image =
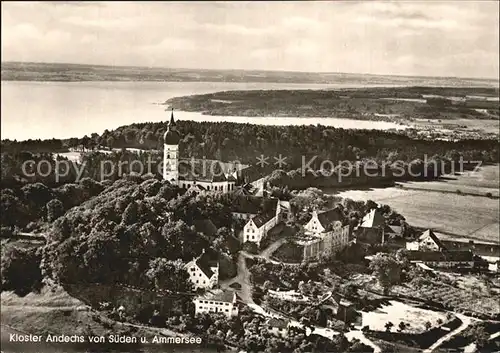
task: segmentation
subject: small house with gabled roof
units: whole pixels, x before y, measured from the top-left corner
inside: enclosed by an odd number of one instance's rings
[[[420,250],[435,251],[439,251],[446,250],[446,247],[444,245],[430,228],[420,235],[416,241],[406,243],[406,250],[412,250],[416,251]]]
[[[193,285],[195,290],[200,289],[212,288],[218,284],[219,270],[219,265],[218,261],[213,259],[208,253],[204,252],[197,258],[194,258],[192,261],[188,262],[185,266],[186,271],[189,273],[189,278]]]

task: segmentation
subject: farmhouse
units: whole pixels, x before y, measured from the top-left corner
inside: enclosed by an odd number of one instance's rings
[[[238,316],[237,297],[235,291],[225,290],[212,290],[214,291],[209,291],[200,296],[196,297],[193,301],[195,308],[195,315],[203,313],[221,313],[227,316],[228,318],[234,316]]]
[[[420,250],[439,251],[447,249],[442,242],[437,237],[432,230],[428,229],[420,235],[416,241],[406,243],[406,250],[412,250],[416,251]]]
[[[213,288],[218,282],[219,270],[219,266],[218,261],[211,259],[208,253],[203,252],[199,257],[194,259],[186,264],[185,267],[186,270],[189,274],[189,280],[193,283],[194,289],[207,288]]]

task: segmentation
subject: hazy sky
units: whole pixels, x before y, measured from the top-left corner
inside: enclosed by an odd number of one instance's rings
[[[384,2],[379,1],[319,2],[205,2],[136,3],[132,2],[105,3],[57,2],[2,2],[2,61],[64,62],[98,64],[220,69],[251,69],[443,76],[499,78],[499,1],[426,1]]]

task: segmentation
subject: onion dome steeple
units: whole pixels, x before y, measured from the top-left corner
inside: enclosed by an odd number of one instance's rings
[[[179,133],[176,128],[176,125],[174,117],[173,109],[172,107],[170,121],[168,124],[167,130],[164,135],[164,144],[171,145],[178,145],[181,138],[180,134]]]

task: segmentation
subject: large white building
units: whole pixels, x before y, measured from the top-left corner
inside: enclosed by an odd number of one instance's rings
[[[343,225],[343,218],[342,211],[337,208],[334,208],[329,210],[321,212],[313,211],[311,218],[305,226],[304,225],[305,234],[311,237],[311,240],[303,243],[304,247],[304,257],[305,259],[317,257],[326,252],[336,252],[342,250],[349,242],[349,225]]]
[[[168,181],[173,184],[191,191],[217,191],[226,193],[235,189],[236,175],[236,171],[224,171],[219,161],[195,160],[179,160],[179,144],[182,137],[177,129],[172,109],[170,121],[164,136],[163,179]]]
[[[260,242],[267,236],[268,231],[274,227],[283,220],[284,214],[285,216],[290,209],[290,202],[274,199],[275,209],[262,212],[251,218],[245,225],[243,231],[243,243],[248,242],[253,242],[260,246]]]
[[[195,308],[195,315],[203,313],[221,313],[229,317],[236,316],[238,315],[237,298],[235,291],[225,290],[213,290],[205,293],[197,297],[193,301]]]
[[[218,284],[219,270],[219,265],[218,261],[214,261],[210,259],[207,253],[203,253],[203,254],[189,262],[185,266],[186,271],[189,273],[189,278],[192,283],[195,290],[202,288],[204,289],[208,288],[212,288]]]

